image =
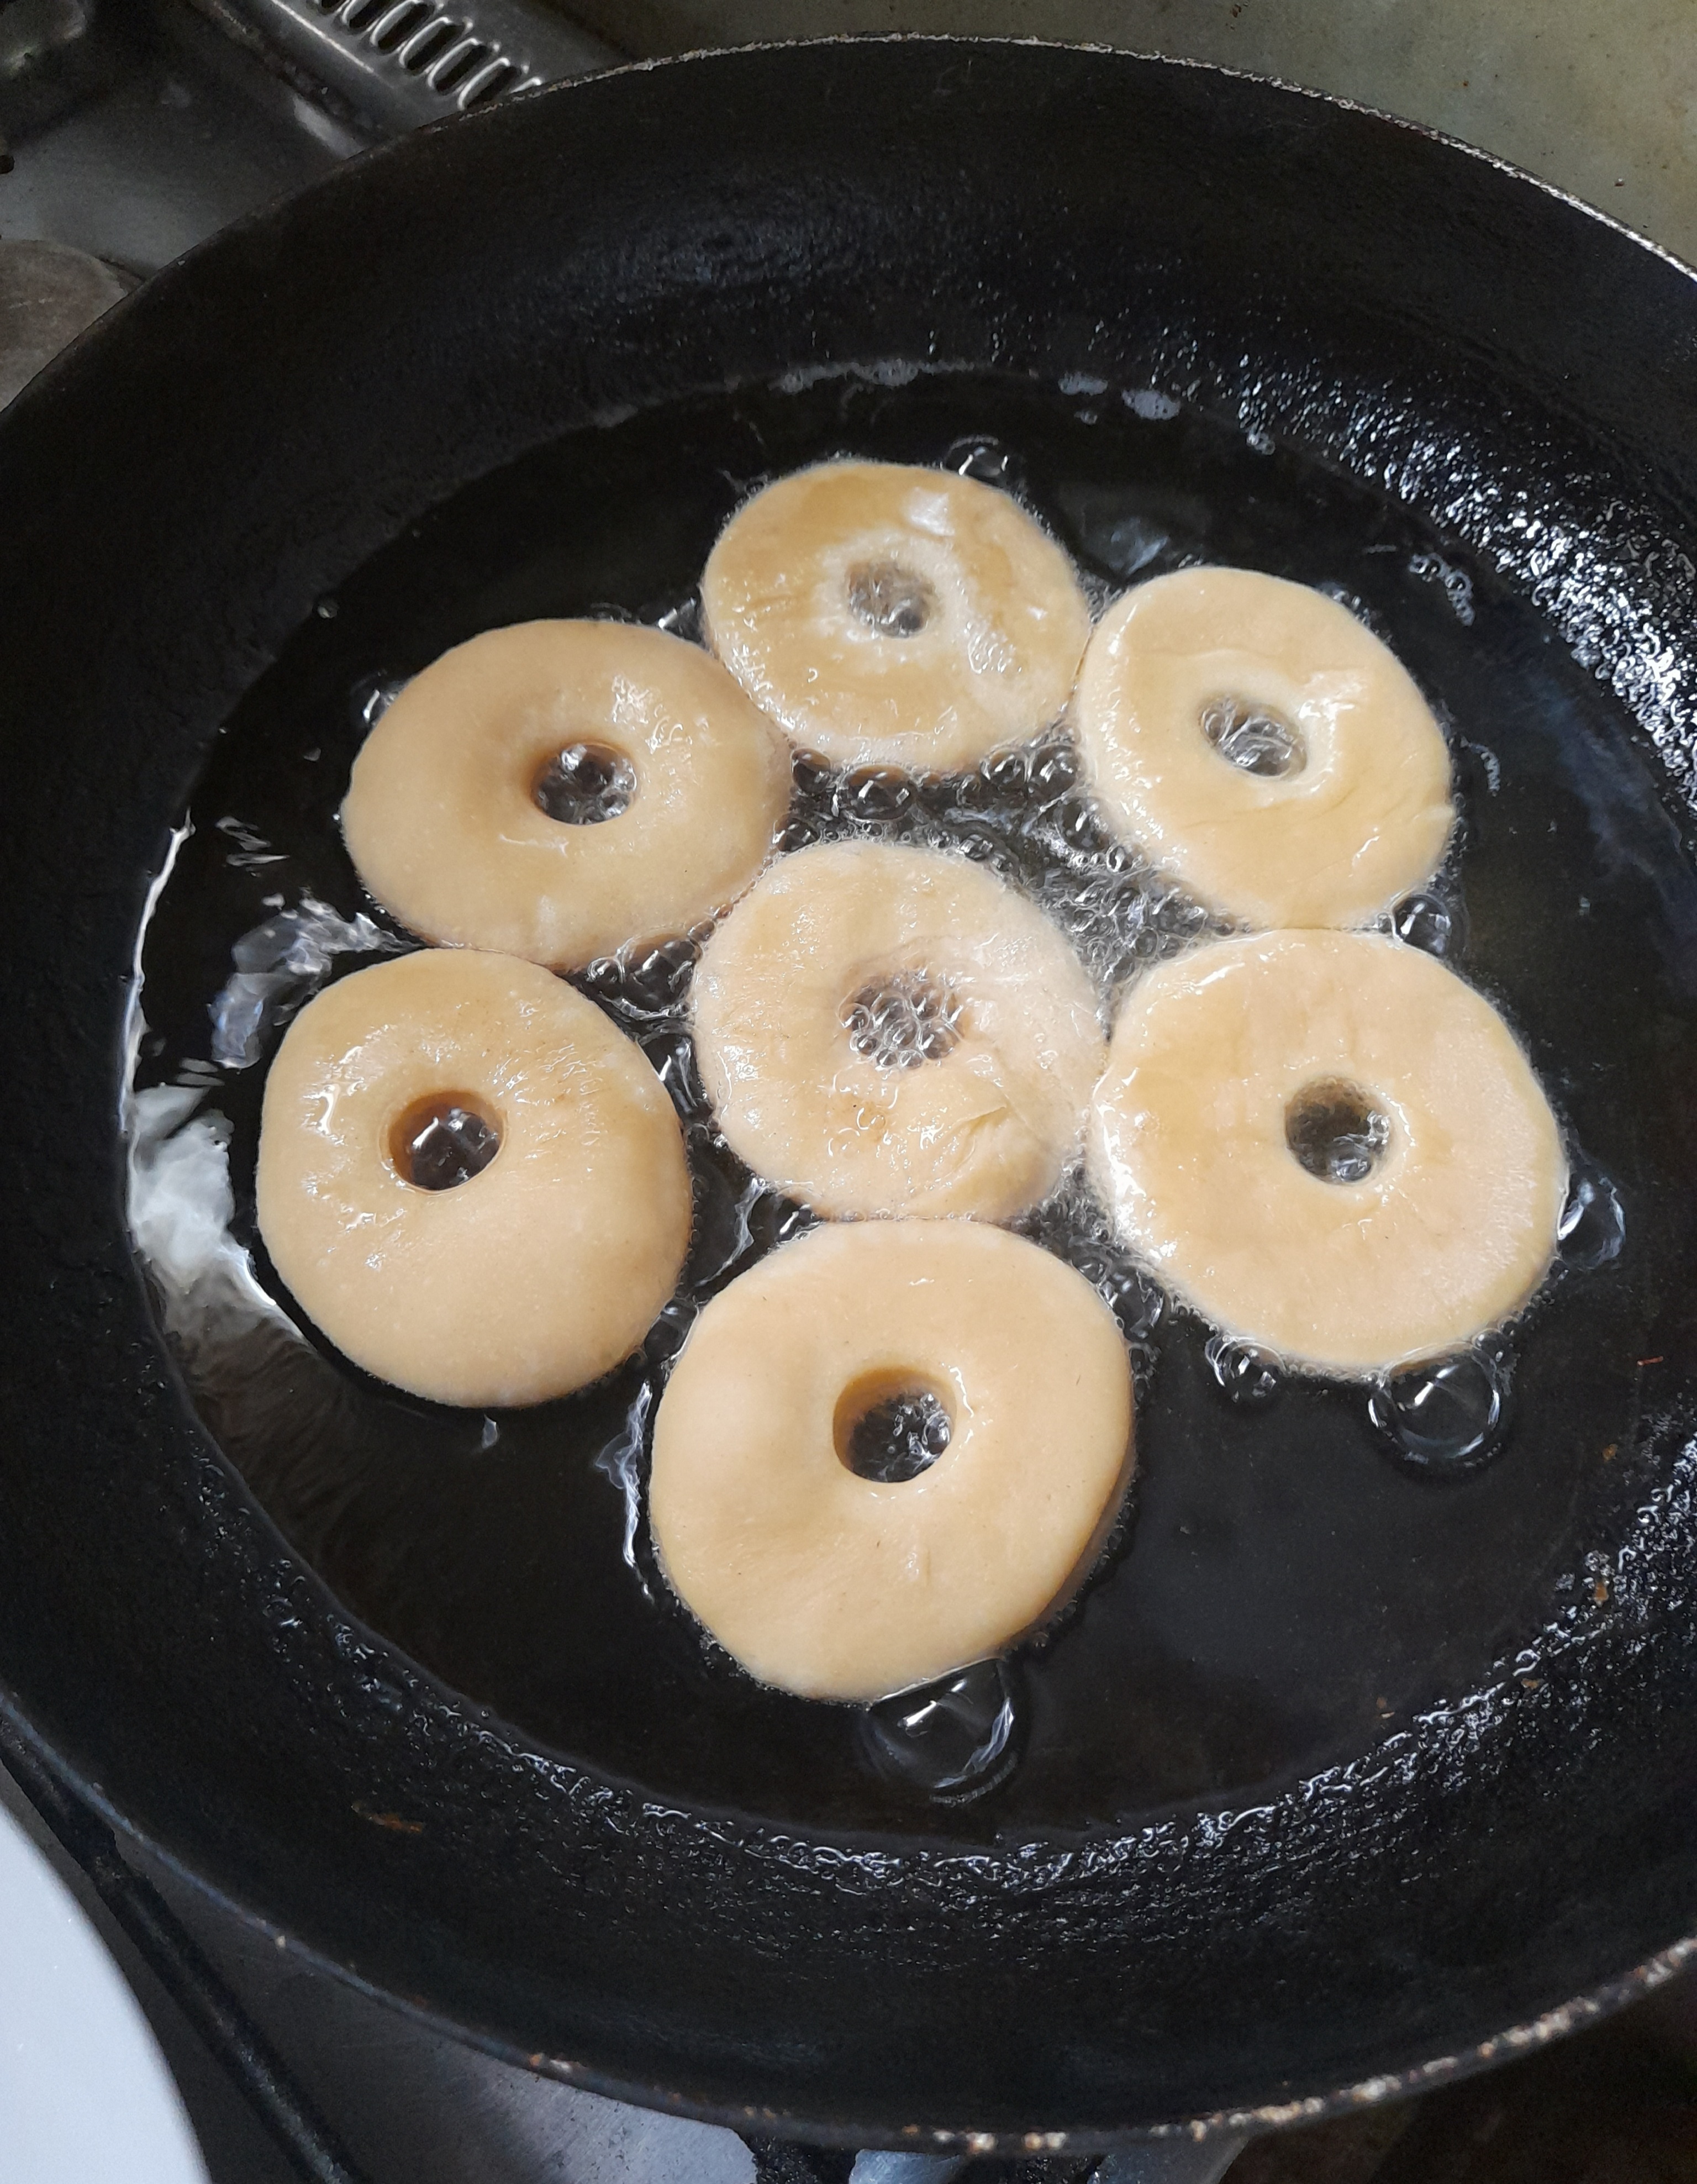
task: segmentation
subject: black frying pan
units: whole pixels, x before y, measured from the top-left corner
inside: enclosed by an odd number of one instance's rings
[[[126,1825],[298,1946],[495,2048],[604,2089],[854,2143],[1046,2131],[1086,2146],[1182,2118],[1303,2114],[1493,2058],[1661,1977],[1697,1924],[1697,1641],[1690,1607],[1697,1398],[1697,883],[1688,845],[1697,763],[1697,293],[1689,274],[1582,209],[1456,147],[1332,103],[1200,69],[1043,48],[910,41],[752,52],[615,75],[456,123],[374,156],[158,278],[21,400],[0,431],[7,824],[4,996],[14,1058],[4,1132],[0,1670],[14,1713]],[[197,821],[147,929],[141,1083],[207,1072],[207,1004],[271,893],[360,906],[329,826],[353,744],[349,688],[520,614],[676,609],[722,516],[759,475],[838,449],[999,464],[1104,589],[1202,555],[1335,584],[1392,639],[1453,725],[1466,807],[1463,969],[1510,1011],[1576,1140],[1619,1188],[1627,1245],[1612,1266],[1559,1278],[1511,1343],[1514,1425],[1494,1462],[1442,1479],[1399,1461],[1355,1391],[1294,1384],[1257,1412],[1224,1403],[1183,1314],[1155,1330],[1133,1523],[1052,1645],[1020,1657],[1021,1763],[976,1800],[934,1802],[874,1769],[855,1716],[757,1692],[641,1593],[602,1450],[630,1388],[482,1428],[384,1395],[303,1344],[185,1382],[169,1357],[125,1237],[119,1112],[139,922],[185,806]],[[259,1067],[214,1071],[243,1228]]]

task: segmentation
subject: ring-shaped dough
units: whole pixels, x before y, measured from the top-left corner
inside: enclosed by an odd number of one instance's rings
[[[982,868],[944,853],[859,841],[808,847],[775,863],[709,939],[694,973],[693,1003],[699,1067],[726,1140],[755,1172],[829,1215],[964,1214],[1007,1220],[1047,1195],[1078,1147],[1086,1106],[1106,1052],[1095,994],[1072,949],[1040,911]],[[955,1009],[956,1045],[915,1067],[891,1067],[854,1049],[844,1014],[857,996],[906,981],[932,989]]]
[[[348,849],[367,888],[410,929],[431,942],[517,955],[560,970],[579,969],[624,944],[686,931],[735,900],[763,866],[789,802],[787,748],[729,675],[704,650],[652,628],[610,622],[545,621],[487,632],[445,654],[408,683],[371,731],[355,760],[341,818]],[[632,769],[636,790],[625,811],[598,823],[564,824],[539,808],[532,794],[540,773],[565,750],[581,742],[609,748]]]
[[[916,1221],[827,1226],[783,1247],[737,1279],[704,1308],[677,1361],[656,1415],[650,1496],[653,1533],[669,1581],[696,1617],[759,1680],[811,1697],[871,1701],[993,1653],[1043,1619],[1088,1573],[1116,1512],[1132,1462],[1132,1391],[1126,1349],[1112,1314],[1080,1274],[1034,1244],[970,1222]],[[839,1408],[913,1384],[940,1395],[951,1419],[949,1446],[918,1477],[890,1485],[856,1476],[838,1455]]]
[[[1028,738],[1050,726],[1065,705],[1090,631],[1089,610],[1066,555],[1006,493],[946,471],[875,462],[831,462],[771,484],[732,517],[707,562],[701,590],[709,639],[726,666],[798,745],[839,763],[878,762],[935,772],[969,768],[993,749]],[[853,605],[855,585],[883,572],[921,601],[922,626],[907,634],[888,634]]]
[[[315,996],[288,1029],[266,1079],[257,1175],[259,1224],[275,1268],[305,1312],[347,1356],[376,1375],[420,1395],[453,1405],[526,1405],[564,1394],[601,1377],[635,1349],[675,1287],[689,1240],[693,1205],[679,1124],[669,1098],[644,1056],[593,1004],[542,968],[508,956],[426,950],[351,974]],[[471,1100],[499,1128],[502,1141],[487,1167],[451,1188],[426,1190],[403,1178],[389,1150],[396,1123],[424,1100],[445,1094]]]
[[[1181,571],[1135,588],[1110,610],[1093,632],[1079,677],[1074,720],[1091,789],[1111,824],[1216,913],[1257,928],[1352,927],[1370,923],[1438,867],[1453,823],[1449,751],[1442,732],[1411,679],[1388,649],[1339,604],[1313,588],[1245,570],[1210,567]],[[1299,736],[1305,762],[1279,777],[1245,771],[1221,753],[1203,728],[1210,708],[1228,699],[1251,710],[1266,707]]]
[[[1322,1373],[1358,1376],[1446,1351],[1512,1314],[1529,1299],[1551,1262],[1567,1180],[1561,1134],[1530,1066],[1494,1008],[1439,961],[1386,935],[1289,932],[1216,943],[1150,971],[1127,994],[1093,1104],[1088,1139],[1091,1177],[1127,1244],[1216,1326]],[[1289,1145],[1287,1117],[1304,1092],[1350,1085],[1389,1125],[1388,1141],[1364,1180],[1339,1183],[1310,1174]]]

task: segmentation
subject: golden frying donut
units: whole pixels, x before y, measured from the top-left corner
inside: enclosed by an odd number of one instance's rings
[[[991,750],[1040,733],[1065,708],[1090,630],[1089,610],[1066,555],[1007,493],[947,471],[873,462],[833,462],[800,471],[765,488],[731,519],[707,563],[701,591],[711,644],[732,673],[798,745],[839,763],[878,761],[931,772],[970,768]]]
[[[1105,1052],[1095,994],[1071,946],[1037,907],[965,859],[907,846],[856,842],[809,847],[776,862],[709,939],[695,972],[692,999],[700,1071],[726,1140],[755,1172],[827,1214],[971,1214],[990,1221],[1009,1219],[1048,1194],[1077,1149],[1086,1107]]]
[[[1091,789],[1112,826],[1217,914],[1255,928],[1352,927],[1369,924],[1438,867],[1453,823],[1449,753],[1443,733],[1410,677],[1383,643],[1337,602],[1307,587],[1242,569],[1211,567],[1182,571],[1137,587],[1112,609],[1094,632],[1080,674],[1074,720]]]
[[[732,901],[760,870],[789,803],[787,748],[732,679],[701,649],[651,628],[598,621],[543,621],[487,632],[449,651],[409,682],[372,730],[355,761],[341,819],[348,850],[365,886],[409,928],[431,942],[518,955],[561,970],[576,969],[629,942],[684,932]]]
[[[1150,970],[1127,993],[1093,1106],[1088,1149],[1091,1178],[1125,1241],[1203,1316],[1224,1330],[1325,1373],[1363,1375],[1452,1349],[1519,1310],[1539,1284],[1554,1253],[1568,1174],[1560,1129],[1527,1061],[1493,1006],[1439,961],[1384,934],[1286,932],[1221,941]]]
[[[454,1405],[526,1405],[561,1395],[600,1378],[635,1349],[675,1287],[689,1240],[693,1206],[679,1123],[647,1058],[591,1003],[539,966],[488,953],[422,951],[347,976],[316,996],[289,1028],[266,1080],[258,1167],[259,1224],[276,1271],[308,1315],[346,1355],[373,1374],[421,1396]]]
[[[694,1615],[759,1680],[810,1697],[871,1701],[993,1653],[1043,1619],[1088,1573],[1116,1511],[1132,1464],[1132,1395],[1127,1351],[1113,1316],[1082,1276],[1048,1252],[1006,1232],[960,1221],[910,1221],[822,1227],[760,1262],[707,1304],[676,1362],[657,1412],[649,1498],[654,1536],[667,1579]],[[904,1395],[924,1397],[948,1418],[947,1447],[918,1475],[886,1482],[849,1468],[866,1413]]]

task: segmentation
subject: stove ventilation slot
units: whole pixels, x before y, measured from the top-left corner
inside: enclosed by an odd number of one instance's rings
[[[444,106],[463,112],[503,93],[534,87],[547,80],[487,36],[480,37],[472,17],[441,9],[430,0],[314,0],[320,12],[353,41],[437,95]]]
[[[480,107],[516,92],[608,67],[620,57],[560,16],[542,11],[526,0],[233,0],[241,14],[369,121],[390,132]]]

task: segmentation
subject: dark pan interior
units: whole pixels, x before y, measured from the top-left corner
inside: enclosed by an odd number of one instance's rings
[[[1103,55],[912,41],[723,56],[578,86],[383,153],[150,287],[0,427],[6,644],[8,1004],[31,1095],[8,1118],[0,1678],[43,1739],[170,1855],[359,1975],[509,2048],[722,2114],[765,2109],[863,2142],[926,2130],[1065,2131],[1087,2142],[1175,2116],[1284,2103],[1461,2052],[1618,1975],[1697,1925],[1689,1803],[1697,1747],[1683,1574],[1693,1546],[1697,888],[1690,844],[1696,309],[1690,276],[1577,209],[1417,131],[1212,72]],[[609,1398],[501,1424],[500,1450],[301,1351],[329,1390],[307,1435],[243,1431],[198,1387],[250,1495],[201,1428],[163,1348],[124,1236],[117,1118],[127,998],[144,895],[185,806],[197,819],[147,931],[144,1084],[204,1061],[208,997],[276,887],[361,906],[330,824],[355,738],[347,693],[492,621],[609,608],[652,619],[686,599],[717,523],[754,478],[838,449],[934,461],[976,437],[1103,588],[1205,556],[1336,585],[1394,642],[1451,725],[1466,810],[1464,970],[1508,1009],[1575,1139],[1622,1190],[1628,1248],[1612,1268],[1557,1280],[1514,1338],[1516,1425],[1494,1465],[1442,1485],[1395,1466],[1350,1391],[1294,1384],[1264,1413],[1226,1407],[1182,1314],[1159,1330],[1134,1521],[1077,1614],[1017,1669],[1028,1714],[1021,1764],[975,1803],[927,1808],[868,1772],[852,1715],[756,1693],[646,1603],[620,1556],[620,1500],[588,1460],[616,1423]],[[260,1070],[226,1081],[240,1231]]]

